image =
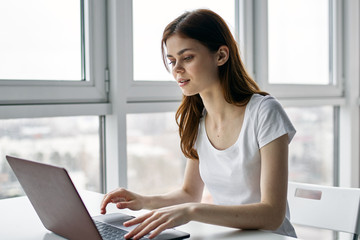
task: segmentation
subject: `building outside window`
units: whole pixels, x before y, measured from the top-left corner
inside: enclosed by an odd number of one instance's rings
[[[22,0],[6,1],[0,1],[0,27],[1,31],[0,44],[0,143],[0,198],[5,198],[23,195],[22,190],[5,159],[5,155],[12,155],[36,161],[58,165],[67,169],[74,182],[79,188],[97,191],[102,191],[101,153],[101,140],[99,116],[108,113],[107,106],[107,95],[105,87],[106,48],[105,41],[105,1],[80,0],[76,1],[69,0],[53,1],[36,0],[26,1]]]
[[[18,119],[0,120],[0,198],[6,198],[24,195],[23,191],[5,158],[6,155],[14,156],[66,168],[75,185],[80,189],[85,189],[100,192],[101,186],[99,152],[99,118],[95,116],[85,117],[56,117],[48,118]]]

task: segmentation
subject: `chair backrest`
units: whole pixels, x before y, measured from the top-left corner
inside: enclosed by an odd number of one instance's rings
[[[359,235],[360,231],[359,215],[360,193],[360,189],[356,188],[347,188],[335,187],[289,182],[288,187],[288,199],[290,210],[290,221],[295,224],[327,229],[341,232],[345,232]]]

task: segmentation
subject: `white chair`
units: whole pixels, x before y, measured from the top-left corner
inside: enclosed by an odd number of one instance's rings
[[[318,185],[289,182],[288,187],[288,199],[290,210],[290,221],[295,224],[332,230],[334,231],[350,233],[354,235],[354,239],[358,239],[360,231],[359,215],[360,193],[360,189],[356,188],[346,188],[322,186]]]

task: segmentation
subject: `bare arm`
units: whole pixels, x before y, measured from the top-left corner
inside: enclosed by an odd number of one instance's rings
[[[184,182],[182,188],[166,194],[162,195],[145,197],[145,201],[144,208],[147,209],[157,209],[163,207],[181,204],[181,203],[196,202],[200,202],[203,192],[204,184],[200,176],[199,169],[199,161],[195,160],[187,160],[184,178]]]
[[[175,205],[188,202],[199,202],[201,199],[204,185],[201,179],[199,172],[199,162],[195,160],[188,160],[186,166],[184,178],[184,182],[182,188],[174,191],[167,194],[154,196],[144,196],[134,193],[122,188],[117,189],[105,195],[100,207],[102,215],[106,213],[106,208],[107,204],[111,203],[115,203],[119,209],[129,208],[133,210],[146,209],[155,209],[168,206]]]

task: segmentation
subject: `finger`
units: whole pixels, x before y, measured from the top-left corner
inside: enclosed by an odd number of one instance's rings
[[[129,227],[133,225],[140,224],[137,226],[131,231],[126,235],[125,234],[126,238],[135,236],[137,234],[148,224],[152,221],[150,220],[149,222],[149,220],[153,214],[153,212],[149,212],[149,213],[139,217],[135,218],[124,223],[125,228],[126,227]]]
[[[123,201],[118,202],[116,205],[118,209],[123,209],[127,208],[131,209],[135,209],[136,202],[134,200],[130,201],[126,201],[124,198]]]
[[[124,200],[124,196],[122,195],[125,195],[124,190],[125,189],[119,188],[121,189],[117,189],[113,191],[112,191],[105,195],[102,201],[100,206],[101,212],[106,212],[106,207],[110,202],[115,203],[119,201],[123,201]]]
[[[149,236],[150,239],[154,238],[160,234],[160,233],[169,228],[171,228],[174,226],[169,225],[169,222],[166,222],[162,224],[152,231],[150,235]]]
[[[114,192],[110,192],[104,196],[102,201],[101,203],[101,207],[104,206],[105,206],[112,201],[110,200],[113,199],[114,195]]]
[[[134,239],[139,239],[144,236],[148,234],[149,233],[151,233],[150,235],[152,235],[151,230],[152,232],[154,229],[158,229],[160,226],[164,226],[160,228],[160,232],[156,234],[155,236],[161,232],[166,229],[166,220],[163,218],[161,218],[151,222],[138,233],[135,235]],[[161,230],[162,228],[163,230]]]
[[[106,206],[110,203],[115,201],[112,195],[110,194],[106,195],[105,196],[103,199],[101,203],[100,208],[102,212],[106,212]]]
[[[153,215],[153,212],[150,212],[146,214],[132,219],[123,223],[123,224],[125,227],[129,227],[133,225],[138,224],[143,222],[147,219]]]
[[[147,219],[142,223],[125,236],[128,237],[133,237],[133,239],[139,239],[149,233],[158,226],[162,224],[165,220],[161,219],[154,219],[154,217],[151,217]]]
[[[131,208],[128,206],[131,204],[129,202],[125,202],[121,201],[121,202],[116,203],[116,207],[119,209]]]
[[[124,234],[125,239],[131,238],[135,239],[133,237],[140,232],[143,227],[142,224],[139,224],[139,225],[125,235]],[[125,224],[124,225],[125,227]]]
[[[106,207],[111,200],[111,198],[107,195],[105,195],[100,205],[101,214],[105,214],[106,212]]]

